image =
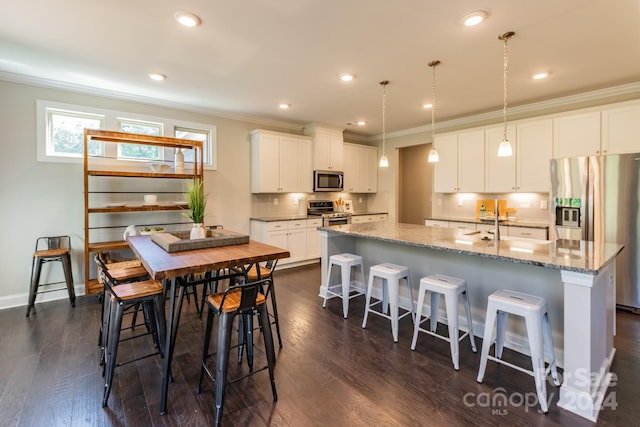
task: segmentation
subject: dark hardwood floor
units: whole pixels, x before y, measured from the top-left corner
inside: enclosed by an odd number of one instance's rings
[[[331,300],[325,310],[318,295],[320,272],[318,264],[275,272],[284,347],[277,352],[276,381],[279,400],[273,403],[266,371],[228,386],[223,424],[233,426],[365,426],[453,426],[486,425],[585,426],[593,424],[557,407],[558,388],[547,385],[552,401],[548,415],[538,414],[538,406],[528,407],[519,399],[536,396],[533,378],[506,367],[489,362],[483,385],[476,382],[480,353],[473,354],[466,340],[461,343],[460,370],[456,372],[451,365],[448,342],[421,334],[415,351],[411,351],[412,324],[408,317],[400,321],[399,342],[394,345],[388,321],[378,316],[370,316],[366,331],[361,328],[364,297],[351,300],[349,320],[342,319],[340,300]],[[197,317],[193,301],[185,305],[173,365],[174,382],[170,384],[168,414],[160,416],[160,358],[150,358],[117,368],[108,408],[100,407],[103,389],[97,340],[100,307],[95,296],[78,297],[75,310],[64,300],[39,304],[29,318],[24,317],[24,307],[0,310],[0,421],[3,426],[211,426],[213,419],[213,385],[207,381],[200,396],[195,393],[204,322]],[[609,403],[618,406],[601,411],[598,425],[611,426],[635,425],[640,416],[640,316],[618,311],[617,318],[616,354],[612,369],[617,377],[617,384],[609,389]],[[124,358],[144,351],[150,346],[150,339],[122,342],[119,356]],[[505,358],[525,364],[528,358],[506,350]],[[512,404],[500,405],[500,386]],[[230,363],[234,372],[245,367]]]

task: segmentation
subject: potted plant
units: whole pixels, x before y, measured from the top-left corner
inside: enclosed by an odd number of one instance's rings
[[[190,239],[205,238],[206,236],[206,231],[203,224],[208,195],[204,193],[203,183],[200,179],[196,178],[188,185],[187,192],[187,196],[188,212],[185,212],[183,215],[193,221],[193,227],[190,234]]]

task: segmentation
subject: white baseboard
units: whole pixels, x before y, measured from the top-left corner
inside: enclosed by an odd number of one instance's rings
[[[0,310],[14,307],[27,306],[28,302],[28,292],[0,297]],[[65,287],[64,289],[38,294],[36,298],[36,304],[40,303],[62,299],[68,299],[68,293]],[[76,296],[84,295],[84,285],[75,285],[74,287]]]

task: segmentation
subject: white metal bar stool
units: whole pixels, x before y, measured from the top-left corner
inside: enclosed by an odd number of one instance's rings
[[[376,314],[390,320],[394,342],[398,342],[398,320],[408,315],[415,313],[415,309],[410,281],[409,271],[408,267],[387,263],[371,266],[369,277],[366,299],[365,310],[362,328],[366,328],[366,325],[369,313]],[[401,279],[405,279],[409,293],[409,298],[411,301],[411,309],[399,316],[399,283]],[[373,284],[375,278],[380,278],[382,281],[383,299],[370,303]],[[381,304],[380,312],[371,308],[377,304]],[[389,315],[387,315],[387,308],[389,308]]]
[[[471,319],[470,306],[467,293],[467,283],[463,279],[437,274],[421,278],[420,284],[416,318],[414,324],[414,330],[411,350],[415,350],[418,336],[420,331],[449,342],[454,369],[459,371],[459,342],[469,335],[471,346],[473,352],[477,352]],[[436,333],[440,295],[444,295],[449,336],[445,337]],[[459,337],[458,314],[458,306],[459,296],[462,296],[467,321],[468,331]],[[422,314],[422,309],[426,292],[431,292],[431,314],[421,320]],[[420,325],[429,319],[431,319],[429,330],[421,328]]]
[[[554,347],[553,348],[551,329],[548,317],[547,304],[543,298],[509,290],[498,290],[488,297],[487,314],[481,358],[477,381],[482,382],[486,368],[487,360],[492,360],[533,376],[535,380],[537,395],[543,412],[548,412],[545,377],[551,372],[555,385],[560,385],[556,369]],[[525,317],[528,338],[530,347],[533,370],[531,371],[507,362],[501,359],[503,351],[507,319],[509,313]],[[497,327],[495,357],[488,354],[492,343],[493,327],[497,316]],[[546,349],[549,364],[549,368],[545,369],[545,363],[543,349]]]
[[[359,267],[362,280],[364,280],[364,276],[363,261],[361,256],[348,253],[343,253],[330,256],[326,282],[326,292],[323,304],[324,309],[328,299],[338,297],[342,298],[343,310],[343,317],[346,319],[348,315],[349,299],[365,294],[364,282],[351,281],[351,273],[352,267]],[[330,285],[332,268],[334,265],[341,267],[341,283]],[[335,291],[340,288],[339,292]]]

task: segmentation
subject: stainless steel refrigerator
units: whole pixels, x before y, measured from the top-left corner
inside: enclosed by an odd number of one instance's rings
[[[638,269],[640,238],[639,231],[640,223],[640,154],[631,154],[555,159],[551,161],[550,228],[550,240],[563,239],[567,242],[585,240],[615,242],[622,244],[626,247],[618,257],[616,267],[617,280],[616,301],[619,307],[640,313],[640,278]]]

